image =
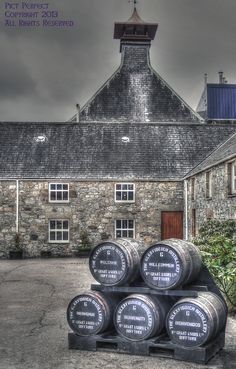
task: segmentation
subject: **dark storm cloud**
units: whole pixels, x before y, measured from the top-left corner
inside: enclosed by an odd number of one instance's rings
[[[24,29],[4,27],[2,21],[0,30],[1,34],[0,41],[1,52],[0,65],[1,88],[0,95],[0,120],[16,120],[16,113],[11,110],[12,103],[17,103],[17,118],[21,120],[65,120],[74,114],[74,106],[78,102],[82,105],[86,102],[115,70],[120,64],[119,42],[113,39],[113,31],[114,21],[124,21],[130,17],[133,5],[126,0],[48,0],[51,9],[57,9],[60,13],[60,17],[64,19],[72,19],[75,23],[74,28],[64,29],[38,28]],[[191,106],[195,107],[201,94],[203,85],[202,79],[204,73],[208,71],[210,81],[217,81],[217,71],[224,69],[227,77],[230,82],[236,83],[236,72],[235,67],[236,51],[235,44],[236,24],[235,20],[236,0],[140,0],[138,4],[139,13],[144,20],[159,23],[158,32],[151,49],[152,65],[167,81]],[[41,2],[38,0],[30,0],[31,3]]]
[[[62,19],[72,19],[75,23],[74,28],[64,29],[45,29],[39,28],[25,29],[1,27],[1,32],[5,37],[1,43],[1,49],[9,51],[9,42],[13,51],[18,44],[21,53],[11,58],[17,66],[19,55],[30,75],[32,75],[37,87],[36,92],[32,91],[38,104],[42,105],[40,117],[35,114],[35,120],[65,120],[74,114],[75,105],[78,101],[82,106],[86,101],[104,81],[114,70],[119,63],[118,44],[114,46],[112,41],[113,21],[109,20],[111,26],[107,27],[106,22],[108,6],[105,11],[93,1],[49,1],[50,8],[59,10]],[[32,108],[31,100],[20,120],[29,119],[32,115],[31,110],[37,111]],[[13,119],[11,110],[7,116],[7,109],[3,109],[6,100],[0,103],[0,115],[3,110],[5,114],[0,119]],[[9,90],[14,84],[14,78],[8,73]],[[23,91],[21,91],[22,104],[25,103]],[[102,65],[103,73],[98,70],[98,65]],[[0,59],[0,70],[5,69]],[[24,79],[21,83],[21,90],[24,89]],[[110,41],[111,47],[106,44],[106,39]],[[115,54],[118,61],[113,62]],[[104,36],[104,24],[107,31]],[[107,51],[107,59],[103,59]],[[102,5],[109,3],[105,0]],[[110,54],[113,48],[113,55]]]
[[[6,48],[2,48],[2,52],[0,65],[0,99],[4,100],[8,98],[14,99],[19,97],[17,96],[27,95],[35,93],[35,83],[26,67],[16,56],[16,50],[14,47],[10,47],[6,40]]]

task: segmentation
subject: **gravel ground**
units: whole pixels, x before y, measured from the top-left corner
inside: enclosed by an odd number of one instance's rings
[[[31,260],[10,261],[4,260],[0,261],[0,369],[122,369],[130,368],[141,369],[174,369],[201,369],[206,368],[206,365],[182,362],[167,358],[134,356],[111,353],[68,350],[68,344],[67,335],[69,330],[66,319],[66,311],[69,301],[79,293],[88,289],[93,280],[89,273],[87,259],[37,259]],[[236,369],[236,319],[228,318],[225,349],[218,354],[208,363],[207,367],[211,369]]]

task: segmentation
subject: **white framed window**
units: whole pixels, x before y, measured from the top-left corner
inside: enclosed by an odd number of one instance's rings
[[[236,194],[236,161],[235,161],[231,163],[231,192],[232,194]]]
[[[115,237],[118,238],[135,238],[135,222],[134,220],[126,219],[118,219],[120,220],[115,220]]]
[[[49,183],[49,202],[69,202],[69,184],[67,183]]]
[[[212,198],[212,173],[211,171],[207,171],[206,174],[206,198],[208,199]]]
[[[68,243],[69,241],[69,220],[61,219],[53,219],[49,220],[49,242],[52,243]]]
[[[116,183],[115,186],[115,202],[135,202],[135,185],[132,183]]]

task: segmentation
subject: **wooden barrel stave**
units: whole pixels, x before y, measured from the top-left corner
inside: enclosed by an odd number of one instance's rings
[[[148,286],[159,290],[174,289],[190,282],[197,278],[199,272],[200,272],[202,263],[200,253],[195,245],[186,241],[175,239],[169,239],[161,241],[150,246],[142,255],[140,268],[142,277]]]
[[[162,332],[165,326],[165,318],[171,306],[170,300],[166,297],[160,296],[149,296],[141,294],[132,294],[121,301],[116,308],[114,315],[114,324],[118,334],[131,341],[140,341],[156,336]]]
[[[190,265],[189,272],[185,279],[184,284],[188,284],[196,280],[201,270],[202,266],[202,259],[201,254],[199,248],[194,245],[194,244],[190,242],[182,241],[185,242],[187,248],[190,256]]]
[[[140,274],[139,270],[140,258],[141,255],[144,251],[144,247],[142,241],[131,240],[119,238],[117,239],[106,241],[97,245],[92,249],[89,260],[89,265],[91,273],[97,281],[105,286],[112,286],[116,285],[119,286],[127,284],[125,283],[130,283],[137,279]]]
[[[114,310],[119,300],[118,296],[114,296],[110,294],[104,294],[100,292],[90,291],[81,294],[72,299],[68,306],[67,313],[67,320],[70,327],[75,333],[81,336],[88,336],[101,333],[108,329],[113,327],[113,316]]]
[[[209,342],[216,337],[225,326],[227,317],[227,311],[224,302],[215,294],[211,292],[199,292],[197,298],[184,298],[179,300],[170,310],[166,319],[166,326],[170,339],[175,343],[184,347],[199,347]]]
[[[225,304],[221,299],[220,297],[215,294],[214,294],[207,292],[200,292],[202,293],[198,293],[199,302],[201,301],[202,308],[206,307],[204,306],[209,306],[208,310],[211,314],[213,309],[214,313],[212,314],[214,322],[212,331],[212,335],[211,338],[213,338],[222,330],[226,323],[227,313],[227,309]]]

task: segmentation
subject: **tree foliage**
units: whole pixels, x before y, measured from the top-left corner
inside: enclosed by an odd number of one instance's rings
[[[204,263],[208,268],[220,289],[225,296],[231,308],[236,309],[236,222],[233,220],[223,221],[211,220],[204,223],[199,230],[199,236],[194,241],[196,245],[198,245],[201,251]]]

